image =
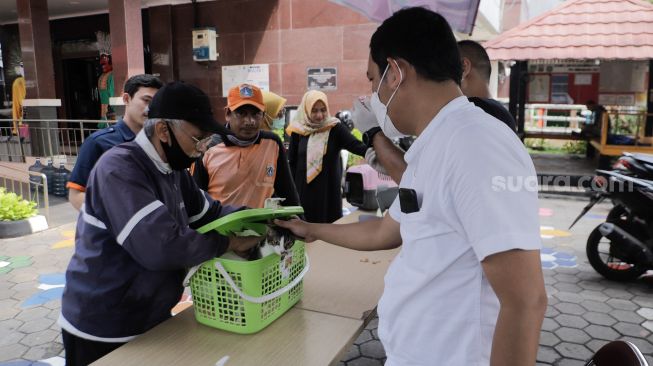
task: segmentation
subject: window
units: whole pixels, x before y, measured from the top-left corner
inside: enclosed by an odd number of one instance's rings
[[[573,104],[573,100],[568,93],[568,74],[553,74],[551,81],[551,102],[557,104]]]

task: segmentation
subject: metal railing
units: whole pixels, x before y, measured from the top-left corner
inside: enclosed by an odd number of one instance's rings
[[[7,191],[16,193],[26,199],[36,202],[39,211],[50,221],[50,204],[48,188],[48,178],[40,172],[27,171],[26,163],[22,169],[20,163],[25,163],[28,156],[42,157],[71,158],[76,157],[84,140],[95,131],[115,123],[117,121],[93,120],[77,120],[55,119],[50,120],[34,119],[22,119],[22,125],[15,129],[12,119],[0,119],[0,161],[10,162],[19,164],[4,164],[0,170],[0,187],[4,187]]]
[[[579,131],[587,120],[586,114],[592,113],[587,110],[585,105],[553,104],[526,104],[525,123],[524,128],[526,132],[569,133],[573,131]]]
[[[591,113],[584,105],[540,104],[526,104],[525,133],[570,134],[574,131],[579,132],[585,127],[594,124]],[[610,122],[605,134],[627,136],[637,142],[650,140],[650,137],[644,137],[646,115],[646,111],[640,107],[630,106],[605,106],[607,115]]]
[[[25,172],[8,167],[3,167],[3,171],[0,171],[0,187],[4,187],[8,192],[12,192],[28,200],[36,202],[38,210],[45,216],[47,221],[50,221],[48,190],[48,183],[47,178],[44,174],[30,171],[28,179],[22,179],[15,176],[9,176],[4,173],[5,169],[11,170],[20,174]]]
[[[15,131],[12,119],[0,119],[0,161],[6,161],[25,162],[25,156],[32,156],[47,157],[63,155],[69,157],[76,156],[82,143],[91,133],[117,122],[102,120],[78,120],[56,119],[51,120],[29,119],[22,120],[23,125]]]

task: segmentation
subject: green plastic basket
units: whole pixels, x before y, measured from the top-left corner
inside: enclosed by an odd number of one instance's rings
[[[190,284],[196,320],[203,324],[220,329],[237,333],[248,334],[260,331],[282,315],[301,299],[303,292],[303,278],[309,268],[308,258],[305,253],[304,243],[296,240],[285,259],[288,272],[284,273],[281,269],[281,257],[275,254],[253,261],[241,261],[216,258],[203,263],[190,279]],[[286,207],[278,209],[255,209],[239,211],[221,218],[197,230],[203,233],[215,230],[226,236],[248,228],[260,232],[266,222],[273,218],[283,218],[303,213],[302,207]]]

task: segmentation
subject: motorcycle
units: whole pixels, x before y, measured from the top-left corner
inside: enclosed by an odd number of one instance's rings
[[[570,229],[596,204],[602,202],[606,199],[610,199],[614,205],[608,214],[605,222],[597,226],[589,235],[586,246],[586,254],[591,265],[595,270],[609,280],[623,281],[634,280],[653,267],[653,181],[646,180],[626,175],[616,171],[597,170],[597,174],[592,185],[595,192],[592,196],[589,203],[571,225]]]
[[[616,162],[613,166],[613,171],[629,176],[650,180],[653,180],[653,155],[640,153],[631,153],[625,152]]]

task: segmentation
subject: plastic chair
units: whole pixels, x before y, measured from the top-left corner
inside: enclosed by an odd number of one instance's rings
[[[626,341],[612,341],[599,349],[594,355],[584,366],[648,366],[648,364],[644,357],[637,347],[633,343]]]

